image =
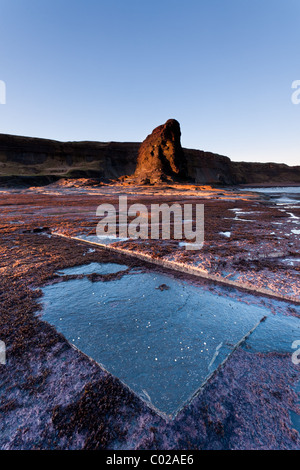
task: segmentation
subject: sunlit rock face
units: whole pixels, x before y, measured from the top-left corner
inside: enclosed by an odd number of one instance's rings
[[[134,174],[134,178],[136,182],[146,184],[152,184],[167,181],[177,181],[186,176],[186,162],[180,139],[181,135],[180,126],[177,120],[171,119],[164,124],[157,127],[153,131],[144,141],[141,145],[139,150],[136,170]]]
[[[224,185],[247,184],[300,185],[300,166],[290,167],[284,164],[272,163],[234,162],[225,156],[200,150],[182,148],[180,141],[181,134],[179,122],[171,118],[165,124],[158,127],[149,135],[143,143],[137,142],[62,142],[46,139],[0,134],[0,187],[19,187],[44,186],[62,179],[67,183],[70,181],[79,186],[84,182],[77,181],[86,179],[85,186],[118,181],[131,183],[182,182],[200,184],[220,184]]]

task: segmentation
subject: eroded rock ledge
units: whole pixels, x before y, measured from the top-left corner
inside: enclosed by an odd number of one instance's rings
[[[118,180],[146,184],[158,184],[164,182],[189,182],[199,184],[222,184],[226,185],[245,184],[300,184],[300,166],[291,167],[285,164],[267,163],[232,162],[228,157],[204,151],[182,148],[180,141],[181,132],[179,123],[174,119],[170,119],[164,124],[155,128],[142,144],[135,142],[62,142],[44,139],[0,134],[0,186],[9,185],[13,186],[21,184],[26,186],[43,185],[51,183],[61,178],[94,178],[98,181],[108,182]]]

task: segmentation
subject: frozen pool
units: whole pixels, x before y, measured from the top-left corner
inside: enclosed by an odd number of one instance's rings
[[[173,414],[187,401],[217,367],[232,351],[237,343],[269,312],[267,308],[245,304],[232,298],[220,296],[204,289],[162,274],[132,272],[117,280],[106,282],[91,282],[86,278],[66,281],[43,288],[43,319],[53,325],[72,343],[86,354],[91,357],[124,382],[142,398],[164,413]],[[78,274],[95,272],[95,266],[87,265],[78,270]],[[98,269],[102,273],[106,265],[101,265]]]
[[[293,354],[292,345],[294,341],[300,339],[300,321],[298,317],[278,315],[271,315],[259,326],[247,340],[247,349],[251,348],[255,352],[261,352],[266,353],[270,352],[287,353]],[[299,306],[295,307],[295,309],[299,316],[300,311]]]

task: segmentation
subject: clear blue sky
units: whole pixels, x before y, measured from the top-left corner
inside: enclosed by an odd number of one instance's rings
[[[183,146],[205,150],[227,155],[234,160],[284,162],[290,164],[300,164],[300,106],[291,103],[291,85],[294,80],[300,80],[300,0],[6,0],[0,0],[0,79],[7,83],[7,104],[0,106],[0,132],[65,140],[142,141],[153,128],[171,118],[176,118],[181,124]]]

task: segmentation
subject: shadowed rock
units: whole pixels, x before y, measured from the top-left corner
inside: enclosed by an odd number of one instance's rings
[[[178,181],[186,176],[186,159],[180,141],[181,134],[179,122],[174,119],[170,119],[164,124],[157,127],[153,131],[144,141],[140,147],[137,160],[137,166],[133,178],[137,183],[148,184],[152,184],[167,181]]]
[[[19,187],[44,186],[58,181],[67,186],[71,184],[75,186],[104,184],[115,181],[132,183],[179,182],[189,182],[197,184],[220,184],[224,185],[247,184],[300,185],[300,166],[291,167],[285,164],[273,163],[233,162],[228,157],[200,150],[181,148],[179,123],[172,119],[161,126],[157,127],[143,143],[135,142],[62,142],[44,139],[0,134],[0,187]]]

